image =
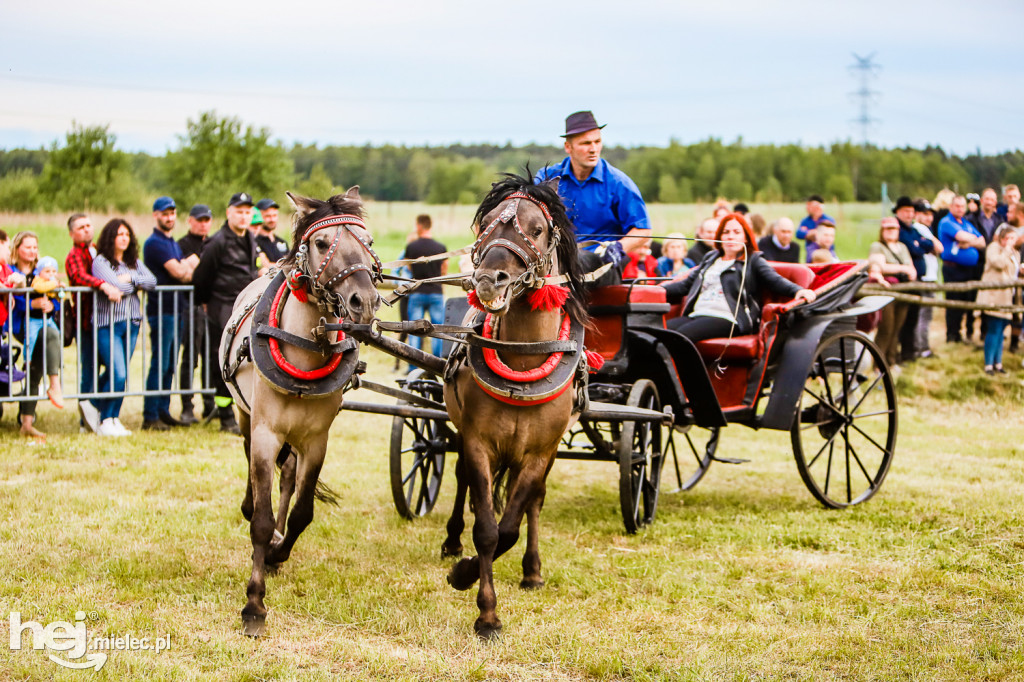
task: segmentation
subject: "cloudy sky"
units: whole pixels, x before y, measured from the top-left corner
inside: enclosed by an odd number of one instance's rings
[[[881,68],[868,85],[879,94],[871,106],[870,140],[885,147],[936,144],[956,153],[1020,149],[1024,99],[1021,77],[1024,5],[1020,0],[853,2],[724,0],[712,3],[591,0],[587,2],[353,0],[227,3],[216,0],[176,2],[10,0],[0,10],[0,148],[47,145],[62,137],[73,122],[110,125],[122,148],[160,153],[176,146],[189,118],[210,109],[268,129],[284,143],[352,144],[557,143],[567,113],[591,108],[606,127],[606,144],[665,146],[672,138],[688,144],[712,136],[731,141],[818,144],[860,138],[858,102],[849,94],[861,86],[850,67],[856,55],[872,55]]]

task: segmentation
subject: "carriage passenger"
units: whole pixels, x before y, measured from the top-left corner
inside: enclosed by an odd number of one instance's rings
[[[752,230],[743,216],[734,213],[726,216],[720,222],[715,238],[717,242],[714,249],[682,280],[665,285],[668,303],[677,303],[686,299],[682,316],[668,320],[667,326],[694,341],[754,333],[760,321],[759,293],[766,289],[777,295],[803,299],[809,302],[814,300],[816,294],[811,290],[802,288],[775,272],[757,248]]]

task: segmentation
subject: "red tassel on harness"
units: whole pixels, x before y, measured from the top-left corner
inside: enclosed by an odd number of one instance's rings
[[[308,303],[308,297],[305,285],[300,278],[301,276],[298,269],[294,269],[289,275],[286,281],[289,291],[300,303]]]
[[[600,370],[603,366],[605,362],[604,358],[597,352],[589,350],[585,350],[585,354],[589,370],[589,371],[594,372]]]
[[[528,299],[532,310],[536,310],[549,311],[561,309],[570,294],[568,287],[556,286],[548,284],[534,291],[530,294]]]
[[[484,311],[485,309],[479,300],[475,290],[472,290],[467,293],[467,300],[470,306],[474,308],[479,310]]]

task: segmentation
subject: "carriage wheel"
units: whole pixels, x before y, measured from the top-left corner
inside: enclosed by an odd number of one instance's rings
[[[872,341],[858,331],[844,331],[830,336],[819,343],[799,402],[791,431],[792,443],[798,469],[805,484],[815,498],[828,508],[842,508],[866,501],[879,489],[889,469],[894,453],[897,429],[897,413],[894,382],[888,366]]]
[[[393,418],[390,448],[390,477],[393,500],[398,513],[405,518],[412,519],[426,515],[432,510],[437,500],[441,484],[450,431],[446,420],[396,416]],[[407,376],[406,389],[437,401],[443,399],[442,385],[421,369],[416,369]],[[399,400],[397,405],[407,405],[407,401]]]
[[[660,424],[646,421],[627,421],[622,423],[620,437],[618,441],[618,455],[620,466],[620,501],[625,529],[631,534],[652,521],[655,515],[660,487],[660,481],[664,458],[661,445],[662,431]],[[642,378],[634,384],[627,399],[628,406],[661,411],[660,401],[654,382]]]
[[[696,485],[702,478],[710,466],[717,448],[720,432],[720,427],[703,428],[693,425],[682,427],[670,424],[663,427],[664,454],[670,474],[674,472],[676,487],[671,492],[687,491]]]

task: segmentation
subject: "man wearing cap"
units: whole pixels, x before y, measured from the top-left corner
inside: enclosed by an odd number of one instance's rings
[[[836,221],[825,213],[823,208],[824,200],[820,195],[812,195],[807,198],[806,209],[808,214],[799,224],[797,230],[797,237],[804,240],[809,244],[814,241],[814,231],[818,224],[824,221],[836,226]]]
[[[204,247],[200,261],[193,277],[197,298],[207,306],[208,330],[212,355],[216,355],[224,329],[229,320],[235,300],[240,292],[258,276],[257,258],[259,253],[254,236],[249,229],[253,205],[252,197],[247,192],[233,194],[226,210],[226,221],[219,231],[208,240]],[[216,391],[215,398],[222,431],[239,434],[240,432],[232,407],[232,399],[220,371],[212,372]]]
[[[932,231],[934,220],[934,211],[930,203],[926,199],[921,198],[914,200],[915,215],[913,227],[921,237],[923,241],[931,241],[933,248],[933,252],[924,254],[925,272],[919,275],[919,280],[923,282],[938,282],[939,256],[943,249],[941,242]],[[923,305],[919,309],[917,326],[915,330],[914,341],[914,347],[918,356],[925,358],[933,356],[928,336],[933,314],[933,306]],[[925,298],[935,298],[935,292],[923,291],[920,295]]]
[[[151,363],[146,383],[146,391],[169,391],[172,387],[178,348],[181,338],[181,322],[187,299],[178,292],[158,292],[147,297],[147,316],[151,345]],[[156,278],[158,286],[189,284],[199,259],[193,255],[186,259],[180,247],[171,235],[176,222],[176,205],[172,198],[163,195],[153,203],[153,215],[156,222],[153,232],[143,245],[143,262]],[[169,415],[170,395],[148,395],[144,397],[142,429],[147,430],[163,430],[182,424]]]
[[[279,206],[273,199],[265,198],[256,203],[256,207],[261,214],[262,224],[257,226],[256,235],[257,244],[268,259],[268,265],[272,265],[288,254],[289,248],[287,242],[275,234],[279,216]]]
[[[892,211],[900,225],[899,240],[907,247],[919,281],[926,273],[925,255],[935,253],[935,247],[933,241],[924,238],[914,226],[914,222],[917,212],[914,203],[909,196],[899,196]],[[916,304],[910,304],[907,309],[907,314],[899,333],[901,360],[905,362],[914,360],[920,351],[915,342],[917,328],[921,307]]]
[[[179,386],[183,391],[192,388],[194,376],[200,358],[204,359],[201,387],[208,388],[212,385],[212,374],[216,369],[210,367],[207,357],[215,357],[217,352],[216,342],[208,341],[206,312],[194,293],[187,301],[182,321],[182,354],[179,377]],[[186,259],[192,256],[200,257],[209,233],[212,221],[212,211],[206,204],[196,204],[190,211],[188,218],[189,232],[177,241]],[[193,409],[193,394],[181,394],[181,422],[188,425],[197,422]],[[212,416],[215,407],[212,395],[203,394],[202,398],[203,402],[203,417]]]
[[[596,249],[590,247],[579,255],[584,269],[590,271],[600,266],[601,262],[614,263],[613,273],[599,280],[600,284],[620,282],[622,269],[628,261],[628,254],[645,246],[649,240],[651,229],[644,201],[635,183],[624,173],[599,157],[602,150],[601,128],[591,111],[580,111],[567,116],[564,149],[568,155],[560,164],[543,168],[536,174],[535,182],[558,179],[558,192],[575,227],[578,241],[591,240],[607,242]]]

